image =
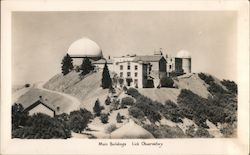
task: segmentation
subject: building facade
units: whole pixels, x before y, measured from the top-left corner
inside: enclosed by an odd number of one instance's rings
[[[179,75],[191,73],[191,57],[189,52],[183,50],[177,53],[176,57],[167,56],[169,55],[164,56],[162,50],[156,51],[151,55],[128,55],[124,56],[105,59],[103,56],[102,51],[99,45],[93,41],[87,38],[81,38],[71,44],[67,52],[73,60],[74,65],[79,66],[84,58],[89,58],[94,66],[99,70],[103,69],[104,65],[106,63],[110,71],[114,73],[112,78],[117,78],[119,87],[120,86],[134,87],[139,88],[156,87],[160,84],[160,80],[164,75],[171,76],[173,72],[177,76]],[[77,65],[77,61],[79,61]]]

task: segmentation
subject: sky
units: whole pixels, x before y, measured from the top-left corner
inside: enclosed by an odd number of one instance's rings
[[[147,55],[153,54],[154,50],[163,49],[165,54],[176,56],[177,52],[181,50],[185,50],[189,51],[192,57],[192,72],[205,72],[213,75],[221,79],[229,79],[237,82],[237,64],[236,60],[237,54],[237,16],[236,12],[230,11],[137,11],[107,11],[103,12],[99,11],[83,11],[81,12],[14,12],[12,15],[12,80],[13,84],[18,84],[33,83],[43,81],[47,81],[55,75],[61,72],[61,62],[69,47],[73,42],[83,37],[87,37],[94,41],[100,46],[105,57],[111,56],[111,58],[115,56],[120,56],[128,54]]]

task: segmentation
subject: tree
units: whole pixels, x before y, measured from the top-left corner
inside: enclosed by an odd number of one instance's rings
[[[172,88],[174,84],[174,81],[169,77],[166,76],[168,75],[164,75],[160,80],[161,86],[164,87],[168,87]]]
[[[89,121],[92,117],[92,116],[91,112],[90,112],[85,109],[81,109],[77,111],[74,111],[70,112],[69,121],[70,126],[71,130],[75,131],[73,132],[81,133],[87,126],[89,122]]]
[[[101,122],[105,124],[108,123],[108,118],[109,120],[108,115],[109,114],[105,114],[103,112],[100,116],[100,118]]]
[[[108,95],[105,101],[105,104],[108,105],[110,105],[111,101],[111,99]]]
[[[116,118],[117,122],[118,123],[122,123],[122,117],[118,111]]]
[[[19,128],[19,126],[24,126],[28,117],[28,113],[26,112],[24,112],[24,108],[23,108],[22,104],[19,104],[15,103],[12,107],[12,128],[13,130]]]
[[[71,137],[71,133],[69,128],[65,122],[41,113],[38,113],[33,115],[28,119],[28,123],[24,127],[17,129],[12,132],[12,137],[15,138],[38,139],[45,139],[62,138],[64,139],[69,138]]]
[[[95,111],[96,116],[100,116],[102,109],[101,105],[100,107],[100,103],[99,99],[97,99],[93,108],[94,113]]]
[[[73,71],[74,66],[73,68],[73,59],[67,54],[66,54],[63,59],[61,65],[62,63],[62,68],[61,66],[62,70],[63,75],[64,75],[68,74],[72,69]]]
[[[80,69],[81,71],[80,76],[83,76],[89,73],[90,73],[90,71],[94,70],[94,67],[89,59],[90,58],[84,58],[81,65]]]
[[[110,77],[110,75],[108,67],[106,62],[105,65],[103,69],[102,78],[102,84],[101,85],[103,89],[110,88],[112,85],[112,81]]]

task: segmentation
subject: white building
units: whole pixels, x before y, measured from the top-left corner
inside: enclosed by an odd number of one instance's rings
[[[189,52],[183,50],[179,52],[176,57],[168,57],[167,55],[164,57],[162,50],[156,51],[151,55],[130,55],[118,57],[114,57],[113,59],[108,58],[108,59],[103,58],[102,50],[98,44],[91,40],[87,38],[81,38],[71,44],[68,50],[68,53],[73,60],[75,65],[81,65],[83,58],[89,58],[92,62],[92,63],[97,69],[102,70],[106,62],[108,67],[111,72],[115,73],[115,78],[117,78],[119,86],[123,86],[143,88],[148,87],[156,87],[160,84],[160,79],[165,75],[171,76],[173,72],[176,76],[187,73],[191,73],[191,57]]]

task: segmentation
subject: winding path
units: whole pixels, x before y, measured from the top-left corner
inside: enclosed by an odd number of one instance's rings
[[[60,92],[47,89],[43,87],[44,83],[45,82],[42,82],[38,84],[37,83],[36,88],[43,90],[44,91],[46,91],[52,93],[54,93],[62,96],[66,98],[67,98],[72,101],[72,103],[69,109],[68,108],[69,113],[71,111],[80,109],[81,102],[77,99],[77,98],[65,93]]]

